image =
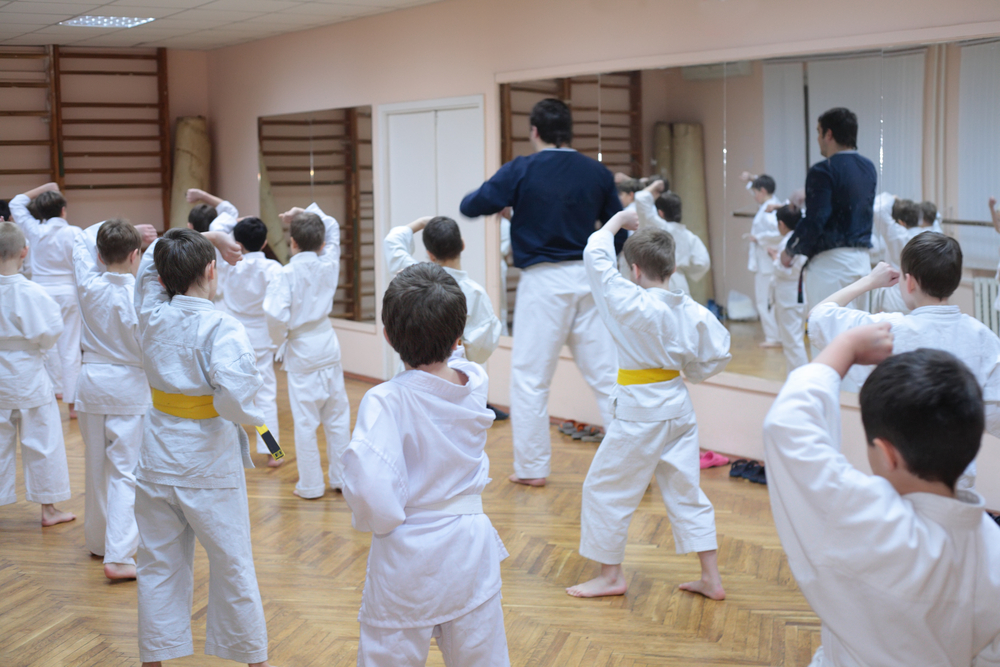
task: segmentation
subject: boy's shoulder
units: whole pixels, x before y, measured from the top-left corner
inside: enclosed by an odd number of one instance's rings
[[[42,298],[49,300],[54,301],[43,287],[37,283],[28,279],[22,274],[19,273],[12,276],[5,276],[0,283],[6,290],[17,293],[21,293],[29,295],[33,297]]]

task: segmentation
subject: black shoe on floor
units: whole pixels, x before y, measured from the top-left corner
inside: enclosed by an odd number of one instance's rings
[[[503,421],[509,419],[509,414],[503,411],[492,405],[487,404],[487,408],[491,410],[494,413],[496,421]]]

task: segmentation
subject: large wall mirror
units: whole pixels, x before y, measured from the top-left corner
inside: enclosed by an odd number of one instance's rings
[[[372,107],[353,107],[264,117],[258,118],[258,134],[260,154],[260,215],[272,230],[271,239],[276,233],[283,241],[271,244],[278,259],[287,262],[287,230],[281,230],[277,215],[295,206],[305,207],[314,202],[339,221],[341,230],[341,272],[338,289],[331,312],[334,317],[358,321],[373,321],[375,317],[375,240],[373,206],[372,137]]]
[[[530,152],[527,117],[533,104],[544,97],[558,97],[569,102],[574,114],[574,147],[631,178],[661,174],[683,201],[683,224],[700,238],[711,254],[712,268],[702,279],[689,280],[692,297],[706,305],[711,300],[738,319],[725,319],[732,336],[731,372],[780,381],[787,375],[783,350],[759,346],[766,340],[757,316],[754,273],[750,271],[748,233],[760,205],[746,185],[746,175],[768,174],[775,180],[775,196],[780,202],[801,197],[808,168],[822,159],[815,132],[819,114],[842,105],[859,116],[858,152],[873,161],[878,174],[877,195],[932,203],[938,211],[937,228],[961,241],[966,276],[952,301],[994,327],[998,317],[991,307],[997,287],[994,278],[1000,253],[1000,236],[993,228],[988,202],[1000,189],[1000,39],[851,52],[818,54],[513,83],[501,85],[501,141],[503,162]],[[510,266],[503,277],[506,317],[512,318],[518,271]],[[510,321],[511,334],[516,336],[516,322]]]

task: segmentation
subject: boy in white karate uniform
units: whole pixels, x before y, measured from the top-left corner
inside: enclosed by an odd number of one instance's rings
[[[294,423],[296,461],[299,477],[294,493],[305,499],[321,498],[326,492],[316,434],[317,427],[323,426],[327,444],[329,487],[335,490],[343,489],[341,456],[350,442],[350,407],[344,382],[339,342],[329,318],[338,284],[340,267],[340,231],[338,222],[313,203],[306,209],[294,208],[281,215],[282,223],[290,227],[290,261],[273,277],[268,285],[263,305],[273,341],[280,346],[278,354],[286,371],[290,405]]]
[[[765,338],[760,347],[768,348],[777,347],[781,344],[780,335],[775,313],[771,303],[771,289],[774,264],[769,250],[777,247],[782,239],[772,206],[781,204],[774,194],[776,186],[773,177],[765,174],[756,176],[744,171],[740,178],[746,182],[746,188],[759,207],[753,219],[750,234],[743,236],[750,241],[749,248],[748,270],[754,273],[755,303]]]
[[[143,435],[143,420],[151,402],[148,382],[143,370],[137,318],[134,302],[135,275],[141,258],[141,246],[156,239],[156,230],[143,224],[143,233],[126,220],[112,219],[90,227],[77,236],[74,247],[74,265],[83,326],[81,341],[83,361],[77,389],[79,424],[85,447],[85,541],[89,552],[104,557],[104,574],[110,579],[135,578],[134,556],[138,543],[138,530],[135,519],[135,468]]]
[[[440,266],[455,279],[466,298],[468,314],[460,348],[464,353],[464,357],[479,364],[484,364],[498,345],[502,327],[500,320],[494,313],[491,302],[484,288],[470,278],[461,268],[461,254],[464,249],[464,244],[458,224],[450,218],[442,216],[434,217],[421,217],[408,225],[392,228],[384,240],[384,253],[390,273],[395,274],[419,262],[413,256],[414,234],[423,231],[422,239],[430,261]]]
[[[926,348],[889,357],[895,347],[888,322],[845,331],[807,365],[792,372],[764,422],[764,443],[770,501],[779,537],[800,590],[822,622],[822,644],[811,661],[811,667],[950,665],[1000,665],[1000,532],[984,510],[984,499],[976,493],[956,488],[956,481],[979,450],[984,424],[982,395],[975,377],[953,354]],[[854,468],[840,452],[840,383],[853,364],[877,364],[858,397],[873,476]]]
[[[673,236],[659,229],[643,229],[630,237],[623,248],[631,270],[631,281],[622,276],[616,266],[613,237],[622,227],[638,228],[637,214],[622,211],[591,236],[584,252],[584,262],[597,307],[615,342],[619,364],[618,379],[612,398],[613,421],[593,460],[583,487],[580,554],[601,564],[600,576],[566,590],[571,596],[588,597],[625,594],[627,584],[622,570],[629,523],[654,474],[669,516],[678,553],[698,552],[702,571],[701,580],[681,584],[680,588],[720,600],[725,597],[718,569],[714,509],[699,485],[699,449],[697,423],[683,377],[697,383],[723,370],[731,357],[729,333],[713,314],[683,294],[667,290],[669,277],[674,268]]]
[[[225,263],[219,267],[218,291],[221,295],[222,308],[244,325],[256,353],[257,367],[265,383],[255,397],[255,405],[264,413],[266,422],[273,436],[280,444],[277,402],[277,385],[274,367],[274,355],[277,348],[270,336],[263,304],[268,286],[282,268],[280,263],[265,256],[263,250],[267,243],[267,229],[263,221],[255,217],[246,217],[232,226],[232,237],[239,244],[244,258],[233,267]],[[257,454],[270,454],[267,447],[259,433],[256,446]],[[279,467],[285,460],[268,457],[268,466]]]
[[[188,227],[200,233],[208,231],[221,231],[229,233],[235,225],[239,217],[238,211],[232,203],[212,194],[196,188],[186,190],[186,199],[188,203],[196,204],[188,213]],[[220,224],[226,225],[220,228]]]
[[[941,234],[927,232],[916,236],[902,250],[900,271],[882,262],[868,276],[835,293],[811,311],[809,319],[810,338],[817,349],[822,349],[844,331],[872,323],[889,322],[892,327],[895,354],[928,347],[948,351],[965,363],[977,379],[982,390],[986,413],[986,431],[1000,437],[1000,338],[979,321],[960,312],[959,307],[948,303],[948,299],[960,284],[962,275],[962,252],[957,240]],[[850,302],[870,289],[889,288],[900,291],[902,300],[911,311],[908,315],[897,313],[871,314],[845,307]],[[854,366],[846,378],[860,388],[872,369],[865,366]],[[975,480],[974,461],[958,483],[958,488],[972,490]]]
[[[253,563],[244,466],[253,468],[243,424],[263,425],[263,415],[252,403],[262,383],[255,361],[256,355],[242,325],[232,317],[215,309],[211,301],[216,286],[215,245],[228,261],[238,261],[241,251],[231,238],[215,231],[203,235],[187,229],[172,229],[148,248],[140,264],[135,291],[144,368],[152,393],[153,407],[148,411],[136,471],[136,517],[140,541],[136,557],[138,588],[138,635],[141,661],[147,666],[192,654],[191,610],[195,537],[205,547],[210,566],[205,653],[258,666],[267,665],[267,631]]]
[[[690,296],[690,282],[698,281],[705,276],[711,266],[709,253],[702,239],[681,224],[682,208],[681,198],[675,193],[668,192],[656,199],[655,204],[658,214],[666,223],[666,229],[675,240],[675,269],[670,281],[670,290],[679,290]]]
[[[887,193],[880,193],[875,200],[873,219],[873,234],[877,232],[882,242],[882,260],[894,268],[899,269],[903,247],[913,238],[919,234],[931,230],[930,226],[921,226],[922,212],[920,206],[912,201],[899,198]],[[869,312],[894,312],[907,313],[911,310],[905,305],[898,289],[876,289],[871,292]]]
[[[493,415],[485,406],[489,380],[480,365],[452,355],[462,337],[467,317],[465,298],[457,282],[440,267],[426,262],[409,266],[392,280],[383,298],[382,315],[386,338],[401,357],[407,370],[368,391],[361,402],[351,444],[344,455],[344,494],[358,529],[373,532],[360,613],[359,667],[404,667],[425,665],[432,636],[436,638],[446,664],[464,667],[507,667],[509,662],[501,601],[500,563],[508,554],[488,517],[483,513],[481,493],[490,480],[485,446]]]
[[[768,248],[768,256],[772,263],[772,285],[774,310],[779,336],[786,362],[787,373],[809,362],[804,342],[804,332],[805,304],[800,301],[799,296],[800,274],[807,258],[801,255],[795,255],[790,266],[785,266],[779,258],[801,217],[801,210],[793,204],[788,204],[775,211],[779,231],[783,236],[777,247]]]
[[[28,252],[24,234],[14,222],[0,222],[0,374],[4,379],[0,384],[0,506],[16,502],[16,446],[19,435],[22,449],[22,462],[27,501],[41,503],[41,520],[43,527],[74,520],[75,515],[56,509],[53,503],[71,499],[67,461],[59,412],[49,376],[45,371],[43,353],[54,346],[64,326],[59,306],[42,287],[26,279],[19,271]]]
[[[59,304],[65,326],[57,344],[57,354],[51,355],[47,366],[55,391],[69,407],[70,419],[75,418],[75,394],[81,363],[81,319],[74,277],[73,250],[75,236],[80,230],[66,222],[66,201],[55,183],[48,183],[13,198],[9,205],[14,222],[20,226],[32,251],[32,280],[40,285]],[[27,208],[32,201],[34,210],[40,218],[36,218]]]

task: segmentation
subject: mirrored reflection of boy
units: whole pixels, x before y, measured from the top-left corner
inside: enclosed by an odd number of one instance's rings
[[[800,302],[799,295],[800,274],[807,258],[800,255],[793,256],[791,264],[786,267],[781,260],[781,254],[801,218],[801,211],[793,204],[788,204],[774,211],[782,238],[777,246],[768,248],[768,255],[772,263],[772,294],[774,315],[786,362],[786,369],[788,373],[808,362],[804,339],[805,331],[804,326],[805,304]]]
[[[821,642],[810,667],[841,665],[1000,665],[1000,532],[985,511],[983,497],[955,485],[979,449],[984,423],[984,408],[978,380],[960,360],[945,351],[925,348],[890,356],[897,347],[889,322],[849,329],[830,342],[813,362],[792,372],[764,422],[764,442],[770,500],[779,537],[798,585],[822,623]],[[872,476],[854,468],[840,452],[840,383],[853,365],[876,365],[861,391],[859,398]]]

